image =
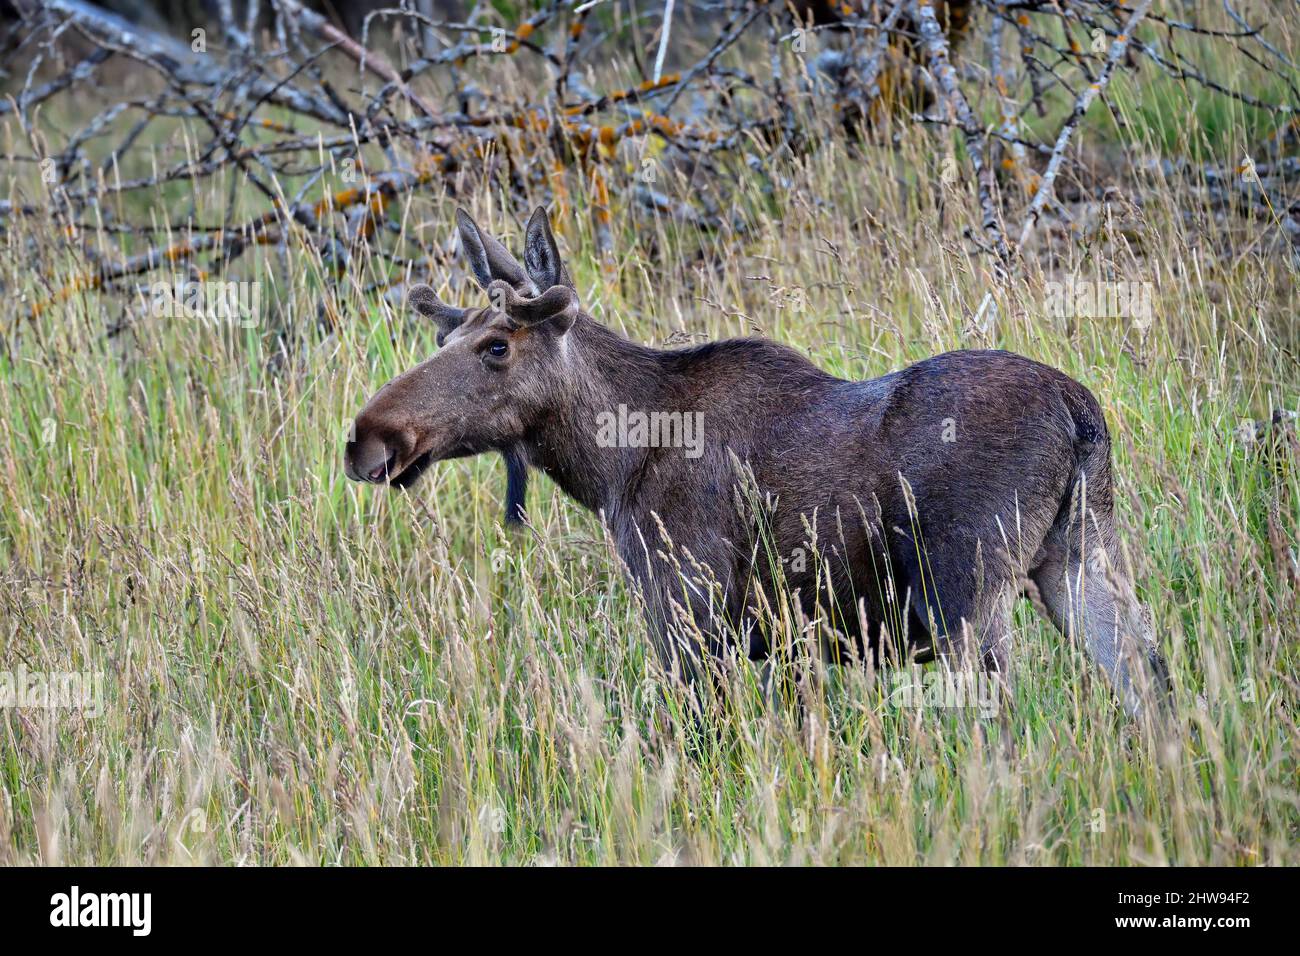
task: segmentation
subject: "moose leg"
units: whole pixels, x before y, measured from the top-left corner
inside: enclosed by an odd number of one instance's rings
[[[680,603],[676,589],[656,585],[643,590],[648,610],[650,635],[661,666],[668,675],[692,687],[700,676],[702,665],[700,642],[689,610]]]
[[[1002,587],[990,602],[980,633],[980,647],[981,665],[986,672],[996,675],[1004,683],[1010,683],[1010,665],[1011,627],[1013,595],[1009,587]]]
[[[1120,557],[1109,515],[1090,514],[1082,535],[1076,521],[1072,530],[1063,522],[1052,529],[1029,575],[1055,627],[1069,639],[1081,638],[1088,655],[1104,671],[1130,715],[1137,715],[1152,698],[1164,703],[1168,693],[1168,673],[1154,641],[1149,612],[1137,602],[1132,585],[1121,570]]]
[[[728,627],[734,616],[726,613],[718,606],[714,584],[667,566],[641,587],[649,615],[650,633],[660,665],[671,679],[680,683],[688,690],[693,707],[703,715],[725,700],[728,665],[723,661],[735,655],[735,636]]]
[[[645,503],[648,514],[639,521],[628,520],[615,529],[620,556],[646,604],[652,641],[664,672],[689,691],[691,703],[702,715],[726,698],[726,676],[737,639],[748,633],[743,627],[736,633],[744,612],[735,580],[734,558],[729,545],[690,523],[661,523],[659,514],[672,514],[673,501]]]
[[[917,618],[930,633],[936,654],[955,668],[979,667],[990,673],[997,673],[1003,681],[1008,680],[1011,612],[1011,591],[1005,583],[987,580],[984,572],[1003,573],[1001,568],[981,568],[982,573],[971,576],[969,568],[945,567],[939,560],[931,560],[931,576],[912,575],[911,598],[915,605]]]

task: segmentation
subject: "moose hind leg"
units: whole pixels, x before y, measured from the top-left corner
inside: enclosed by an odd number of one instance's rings
[[[1103,670],[1130,715],[1138,715],[1149,700],[1164,702],[1169,692],[1167,669],[1154,640],[1149,611],[1138,603],[1131,584],[1121,569],[1112,531],[1089,519],[1088,530],[1095,533],[1081,546],[1076,525],[1074,534],[1055,528],[1029,575],[1054,626],[1069,639],[1081,638],[1088,656]]]

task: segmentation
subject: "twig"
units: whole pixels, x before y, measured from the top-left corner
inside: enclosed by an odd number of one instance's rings
[[[1106,61],[1096,80],[1085,88],[1078,98],[1070,115],[1058,134],[1052,153],[1025,218],[1016,248],[1022,252],[1044,209],[1054,193],[1054,183],[1060,171],[1069,142],[1094,100],[1103,93],[1128,46],[1130,39],[1152,5],[1152,0],[1139,0],[1125,23],[1122,31],[1111,43]]]
[[[910,14],[918,25],[927,53],[930,69],[945,97],[954,110],[974,168],[982,219],[982,226],[990,244],[1003,264],[1009,261],[1009,250],[1000,223],[1000,214],[994,198],[994,178],[993,171],[987,160],[987,137],[975,118],[960,88],[956,74],[949,59],[948,44],[943,30],[938,23],[931,3],[911,1]]]

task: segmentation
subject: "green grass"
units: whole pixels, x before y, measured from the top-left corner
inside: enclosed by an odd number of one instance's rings
[[[1300,821],[1296,559],[1300,477],[1293,444],[1243,444],[1238,424],[1300,403],[1295,278],[1271,222],[1182,216],[1196,201],[1172,185],[1115,178],[1144,200],[1124,231],[1041,229],[1027,269],[998,297],[999,322],[983,334],[969,320],[987,288],[987,263],[956,238],[979,214],[965,183],[941,187],[934,141],[911,131],[895,151],[831,141],[810,157],[784,163],[785,189],[747,181],[734,205],[751,231],[694,266],[698,235],[615,205],[616,266],[597,262],[580,192],[563,241],[588,310],[642,341],[763,333],[802,349],[834,374],[868,378],[950,347],[1000,345],[1063,368],[1100,397],[1114,437],[1120,519],[1140,595],[1150,606],[1176,683],[1176,732],[1163,744],[1141,736],[1081,654],[1023,603],[1016,612],[1015,693],[998,715],[892,705],[888,673],[846,667],[807,684],[801,709],[768,706],[748,665],[739,664],[704,740],[688,739],[681,700],[652,661],[644,621],[598,522],[538,476],[527,500],[535,530],[510,534],[499,525],[505,474],[497,458],[440,463],[410,495],[346,481],[340,455],[348,421],[379,385],[435,350],[431,328],[357,290],[389,274],[381,261],[360,257],[334,278],[310,249],[289,244],[290,276],[258,328],[231,331],[139,313],[111,339],[103,329],[122,318],[125,297],[84,295],[32,319],[10,313],[0,374],[0,669],[104,672],[106,713],[0,709],[0,863],[767,863],[1296,864]],[[1156,316],[1148,329],[1121,319],[1056,319],[1044,312],[1045,281],[1073,272],[1155,283]],[[80,267],[51,257],[38,276],[12,228],[1,268],[10,300],[41,298]],[[422,192],[393,218],[429,238],[449,233],[451,200]],[[519,235],[494,195],[479,189],[463,200],[515,246]],[[196,196],[198,215],[220,218],[227,192],[216,182]],[[273,251],[256,250],[239,275],[280,276]],[[322,301],[343,319],[337,327],[316,320]]]

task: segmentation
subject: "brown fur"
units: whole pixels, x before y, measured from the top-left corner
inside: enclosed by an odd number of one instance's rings
[[[703,659],[733,645],[757,660],[773,652],[761,608],[772,605],[782,585],[796,594],[809,618],[823,612],[839,636],[827,649],[835,657],[876,652],[886,636],[945,655],[977,654],[984,666],[1007,677],[1010,599],[1030,585],[1061,632],[1079,636],[1133,711],[1163,667],[1120,565],[1113,519],[1109,437],[1100,407],[1089,390],[1057,370],[1003,350],[945,353],[871,381],[835,379],[783,344],[761,339],[737,339],[665,351],[630,342],[579,310],[576,294],[558,256],[544,209],[528,223],[526,271],[461,213],[461,239],[472,268],[495,304],[463,311],[442,305],[426,286],[412,290],[414,308],[439,322],[441,351],[383,387],[359,414],[345,460],[349,477],[407,486],[433,461],[494,450],[506,452],[549,475],[570,497],[601,515],[649,608],[658,651],[666,665],[694,677]],[[699,458],[672,447],[601,447],[597,417],[620,407],[643,411],[703,413],[704,438]]]

